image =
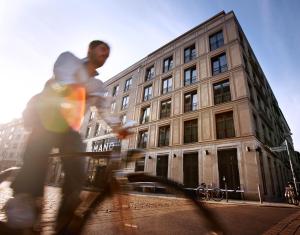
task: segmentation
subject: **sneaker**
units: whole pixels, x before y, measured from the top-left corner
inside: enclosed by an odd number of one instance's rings
[[[23,194],[18,194],[14,197],[8,200],[4,208],[7,219],[7,225],[12,228],[17,229],[25,228],[29,228],[33,226],[36,220],[37,214],[36,210],[35,201],[32,196],[28,195],[30,194],[25,194],[21,193]]]

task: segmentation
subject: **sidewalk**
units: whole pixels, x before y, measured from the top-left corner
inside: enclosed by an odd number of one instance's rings
[[[142,193],[132,193],[131,196],[134,196],[128,204],[135,212],[144,214],[143,210],[149,211],[150,209],[153,213],[164,212],[168,212],[180,207],[184,208],[187,204],[185,203],[186,199],[175,197],[170,195]],[[46,187],[45,204],[43,214],[43,233],[48,235],[53,233],[53,227],[58,204],[60,199],[60,188],[54,187]],[[300,210],[275,224],[264,233],[264,235],[273,235],[277,234],[284,235],[295,234],[300,235]],[[299,207],[283,203],[278,203],[264,202],[263,204],[253,201],[231,200],[227,201],[223,199],[221,202],[209,201],[204,201],[210,206],[215,207],[222,206],[220,207],[233,206],[245,206],[264,207],[289,208],[294,209]],[[118,207],[113,204],[105,203],[99,207],[96,216],[97,225],[100,221],[100,218],[105,221],[109,220],[116,213],[107,213],[110,212],[118,211]],[[11,195],[11,190],[7,187],[1,185],[0,190],[0,209]],[[5,222],[5,216],[3,211],[0,211],[0,220]],[[144,198],[150,199],[150,201],[145,202]]]

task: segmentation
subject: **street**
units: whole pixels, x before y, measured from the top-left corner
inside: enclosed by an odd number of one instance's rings
[[[190,203],[183,199],[140,195],[122,195],[122,214],[118,202],[119,197],[117,196],[99,206],[86,227],[84,234],[167,234],[204,234],[206,230],[203,223],[203,219],[198,216]],[[238,234],[249,235],[266,234],[264,235],[279,234],[285,235],[292,234],[300,234],[300,219],[299,208],[274,206],[261,206],[258,204],[249,204],[231,203],[227,204],[224,201],[219,203],[208,203],[208,207],[215,213],[224,226],[229,234]],[[52,234],[56,211],[59,199],[59,189],[54,187],[46,187],[46,202],[44,210],[42,228],[43,226],[43,234]],[[7,186],[2,184],[0,188],[0,208],[10,196],[11,192]],[[0,220],[6,220],[2,210],[1,210]]]

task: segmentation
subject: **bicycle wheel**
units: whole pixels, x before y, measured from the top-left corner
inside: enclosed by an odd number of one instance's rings
[[[218,188],[214,188],[212,191],[212,197],[214,201],[221,201],[223,198],[223,194],[222,190]]]

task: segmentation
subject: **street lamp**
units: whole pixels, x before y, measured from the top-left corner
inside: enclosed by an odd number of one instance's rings
[[[286,149],[288,154],[290,166],[291,170],[294,183],[296,192],[296,195],[298,195],[298,191],[297,186],[296,179],[294,171],[293,164],[292,162],[290,153],[287,140],[286,138],[287,136],[291,136],[292,134],[290,131],[289,133],[285,133],[284,136],[285,140],[284,142],[286,146]]]

